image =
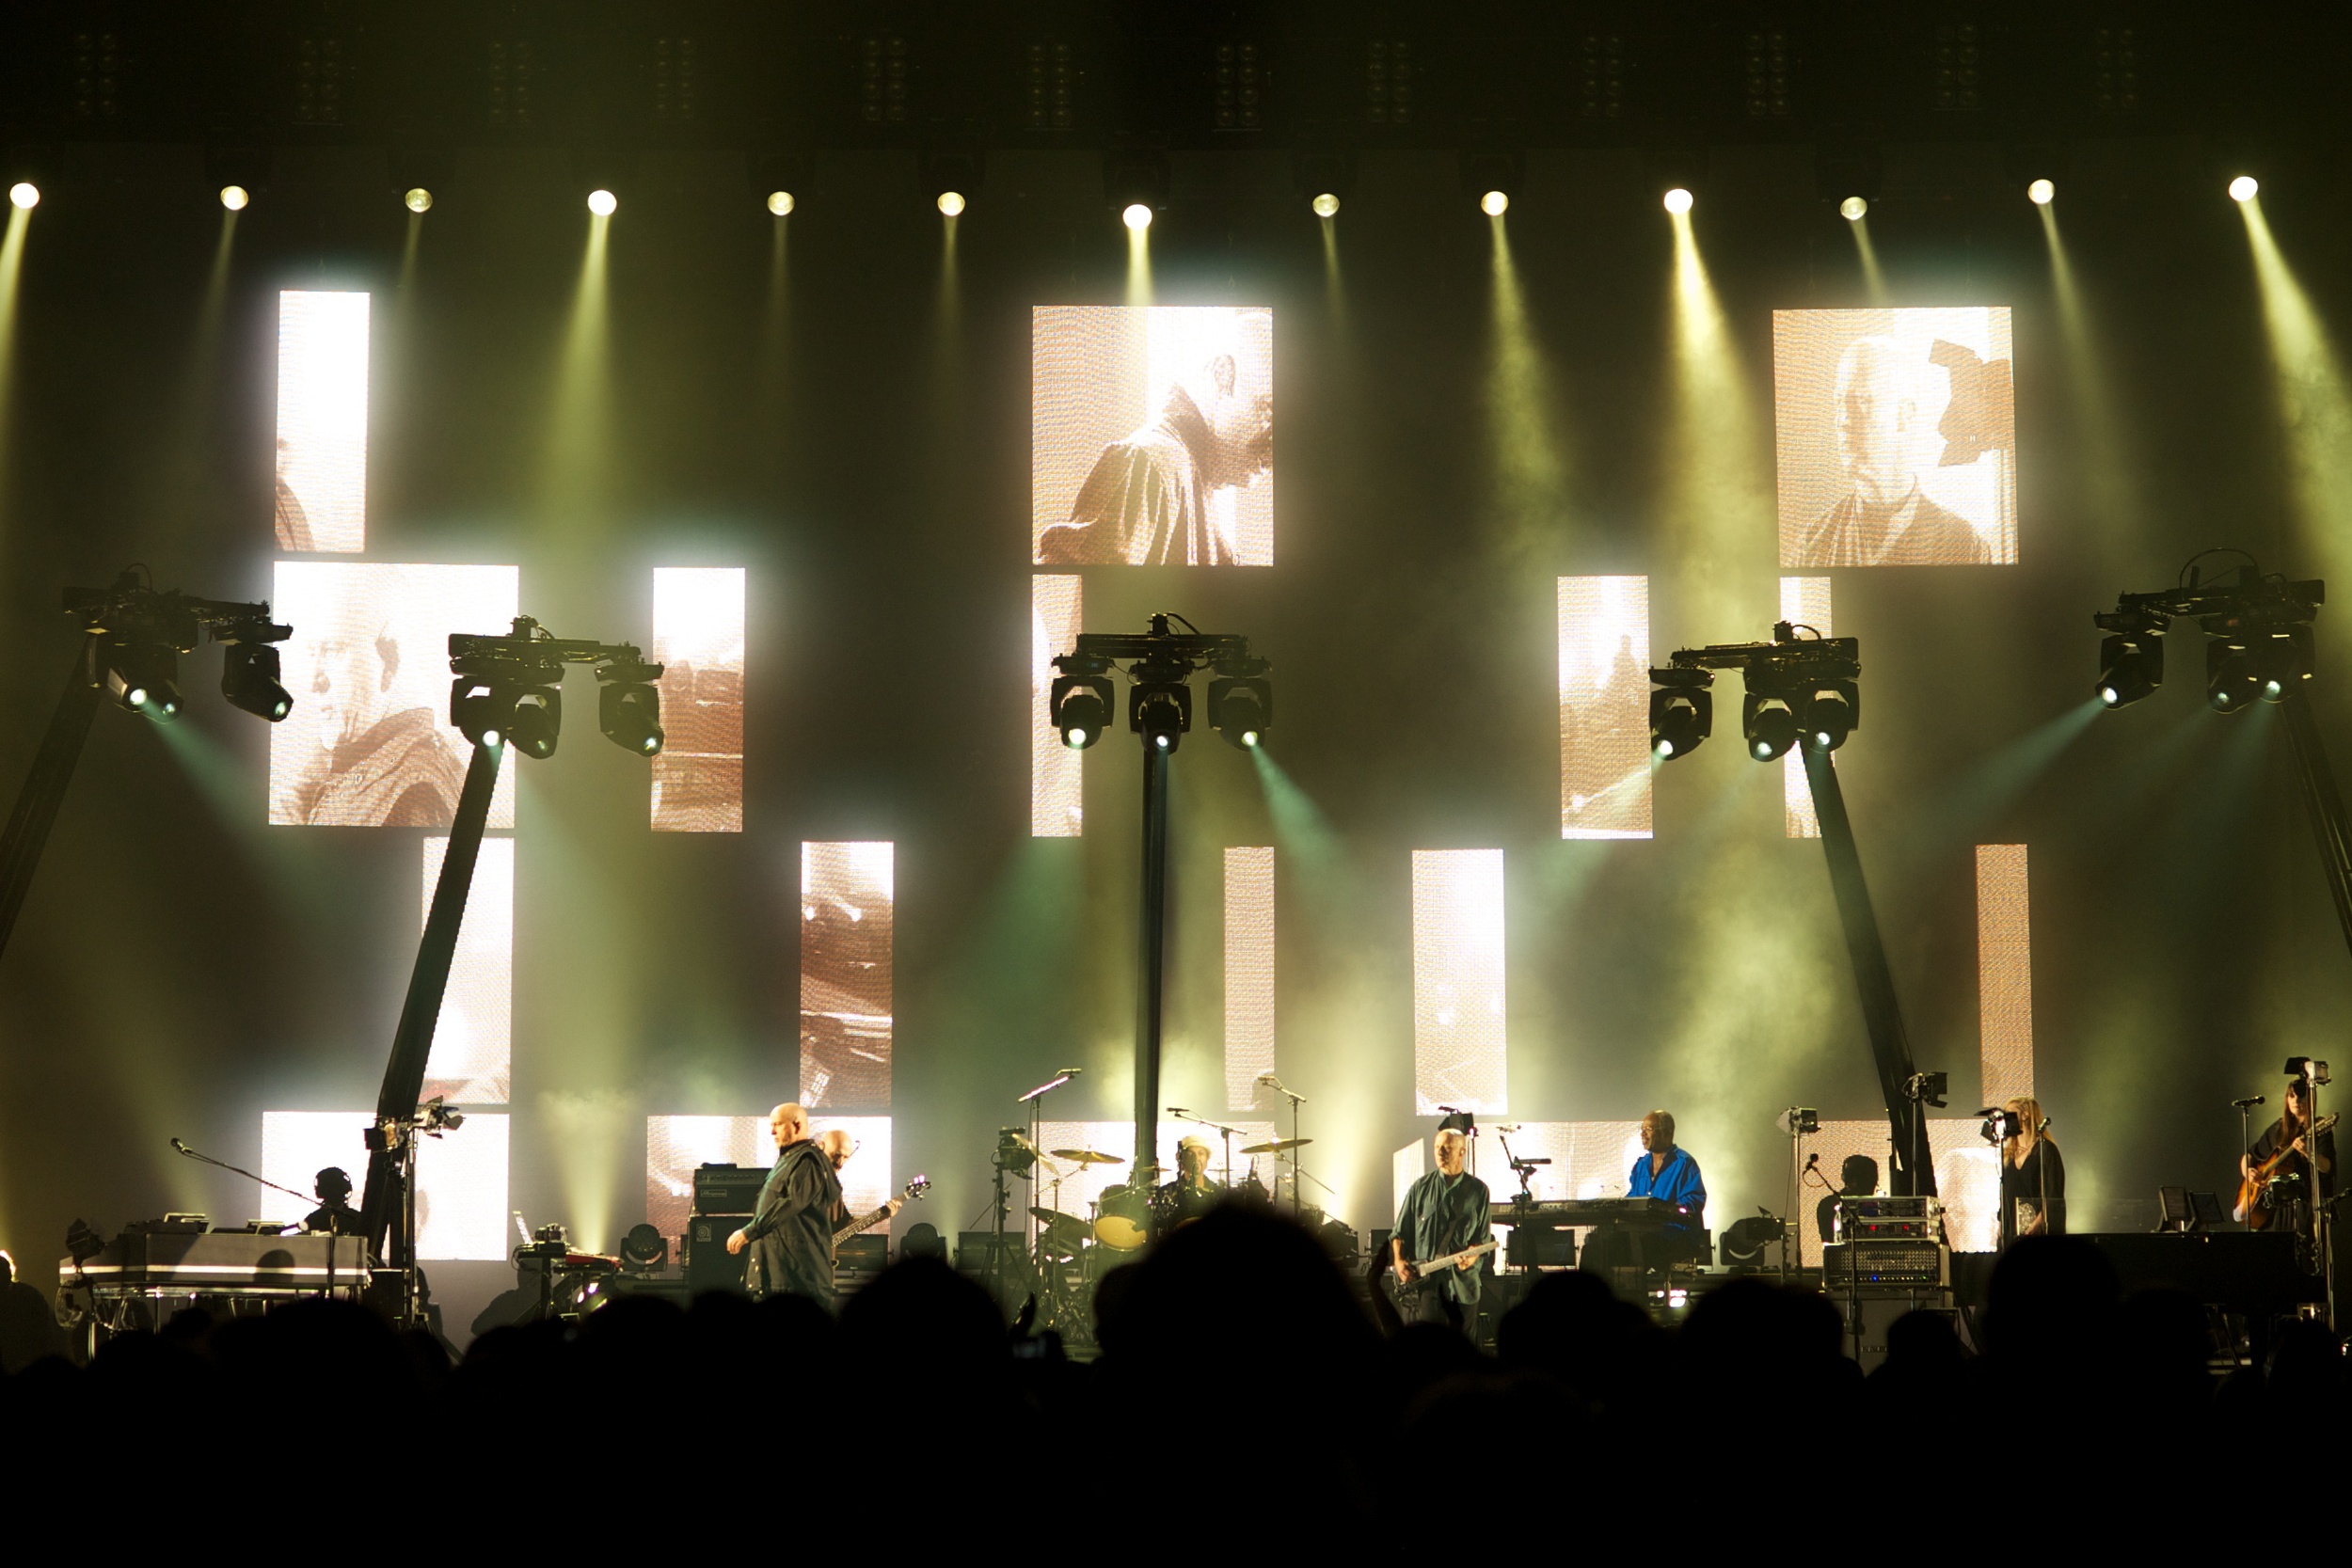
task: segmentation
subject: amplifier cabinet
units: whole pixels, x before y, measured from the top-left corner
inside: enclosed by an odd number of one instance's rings
[[[744,1293],[745,1258],[726,1252],[727,1237],[750,1222],[749,1212],[730,1214],[699,1214],[690,1217],[685,1242],[685,1275],[691,1294],[712,1291]]]
[[[697,1214],[747,1214],[755,1212],[760,1191],[770,1172],[767,1167],[706,1163],[693,1172],[693,1212]]]
[[[1937,1290],[1949,1284],[1949,1251],[1938,1242],[1910,1238],[1831,1243],[1823,1246],[1822,1284],[1831,1294],[1856,1286],[1924,1287]]]

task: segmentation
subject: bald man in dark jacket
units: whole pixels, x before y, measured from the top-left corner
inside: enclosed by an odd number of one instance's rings
[[[748,1253],[745,1286],[755,1298],[786,1293],[807,1296],[831,1309],[834,1305],[832,1216],[842,1196],[832,1160],[808,1135],[806,1113],[799,1104],[787,1103],[771,1110],[771,1130],[778,1148],[778,1157],[761,1191],[752,1219],[728,1240],[730,1253]]]

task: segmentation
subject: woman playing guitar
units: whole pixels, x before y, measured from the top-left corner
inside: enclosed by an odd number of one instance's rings
[[[2299,1077],[2287,1083],[2280,1115],[2241,1159],[2241,1188],[2236,1216],[2252,1230],[2279,1226],[2299,1234],[2308,1230],[2313,1177],[2311,1154],[2316,1142],[2318,1192],[2323,1200],[2334,1194],[2335,1151],[2331,1115],[2317,1128],[2314,1141],[2306,1086]]]

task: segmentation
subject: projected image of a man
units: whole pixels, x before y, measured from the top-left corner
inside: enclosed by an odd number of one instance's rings
[[[295,819],[306,824],[343,826],[444,827],[451,822],[465,769],[441,730],[435,710],[424,706],[396,707],[403,652],[391,617],[362,595],[326,622],[307,649],[312,673],[308,695],[317,716],[319,750],[304,767],[292,790]]]
[[[1839,360],[1835,393],[1835,422],[1839,464],[1849,489],[1809,528],[1796,563],[1810,567],[1990,563],[1990,546],[1967,521],[1930,499],[1920,487],[1919,473],[1927,444],[1936,434],[1923,420],[1921,381],[1932,369],[1916,356],[1906,356],[1892,338],[1865,335],[1849,343]]]
[[[1039,564],[1233,564],[1241,560],[1240,544],[1213,517],[1212,496],[1222,488],[1247,488],[1272,466],[1271,317],[1253,311],[1242,317],[1230,350],[1213,355],[1172,384],[1155,417],[1103,451],[1075,498],[1068,522],[1045,529],[1037,549]]]

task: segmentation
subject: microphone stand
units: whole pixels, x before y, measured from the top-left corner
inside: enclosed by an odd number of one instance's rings
[[[1260,1086],[1273,1090],[1290,1101],[1294,1122],[1293,1132],[1294,1147],[1290,1151],[1294,1180],[1294,1219],[1303,1223],[1304,1182],[1306,1179],[1302,1161],[1298,1151],[1304,1146],[1300,1133],[1300,1108],[1303,1104],[1303,1097],[1289,1090],[1269,1074],[1259,1079]]]

